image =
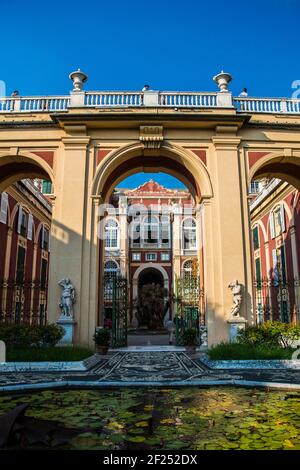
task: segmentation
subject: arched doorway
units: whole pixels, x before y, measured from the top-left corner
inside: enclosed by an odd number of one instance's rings
[[[101,195],[100,202],[106,204],[111,203],[111,197],[115,188],[119,188],[120,183],[126,178],[137,173],[166,173],[178,179],[189,191],[193,200],[194,207],[201,205],[203,201],[212,197],[213,191],[208,171],[202,161],[190,150],[164,142],[159,148],[151,149],[140,143],[131,144],[113,151],[104,159],[100,163],[96,171],[92,189],[95,199]],[[166,313],[165,309],[168,301],[170,312],[172,302],[168,297],[172,296],[174,287],[171,283],[175,276],[180,277],[182,260],[177,254],[176,263],[172,263],[172,254],[164,253],[155,255],[153,246],[157,241],[155,237],[150,239],[143,235],[144,246],[148,244],[150,253],[148,259],[140,258],[147,268],[144,273],[140,272],[137,278],[134,274],[132,295],[129,301],[129,311],[137,298],[139,309],[145,312],[138,315],[138,324],[149,330],[156,330],[163,329],[163,319]],[[98,286],[99,303],[98,314],[98,325],[103,324],[102,312],[103,298],[102,299],[103,285],[103,268],[107,254],[104,248],[104,240],[98,240],[99,277]],[[194,250],[194,256],[203,256],[203,244],[199,250],[192,242],[181,247],[181,243],[178,238],[176,251],[186,257],[189,252]],[[128,257],[120,260],[120,274],[128,279],[130,284]],[[117,208],[119,219],[120,231],[128,218],[128,214],[120,203]],[[168,275],[161,274],[158,267],[164,265],[164,259],[161,255],[166,255],[170,265],[168,268],[173,274],[169,281]],[[174,233],[181,234],[183,217],[176,212],[173,223],[176,228]],[[100,215],[100,220],[95,213],[95,225],[111,216],[110,209]],[[120,237],[119,253],[121,258],[125,250],[126,240]],[[197,226],[202,226],[202,220],[204,216],[199,210],[197,221]],[[130,329],[133,325],[131,312],[128,316],[128,325]],[[149,266],[150,256],[157,257],[153,266]],[[157,223],[160,231],[160,217]],[[174,203],[169,199],[169,205]],[[145,225],[142,218],[141,224]],[[154,219],[148,217],[148,221]]]
[[[145,268],[140,274],[138,278],[137,316],[137,318],[141,327],[147,328],[151,330],[163,329],[163,322],[165,311],[165,304],[166,290],[164,287],[164,280],[161,272],[153,267]]]

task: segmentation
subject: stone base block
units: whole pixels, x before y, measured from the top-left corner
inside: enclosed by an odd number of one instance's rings
[[[73,345],[74,337],[74,328],[76,323],[74,319],[70,318],[60,317],[58,321],[57,320],[57,324],[63,327],[65,331],[65,333],[61,340],[59,341],[58,346],[69,346]]]
[[[236,342],[238,333],[241,329],[245,329],[246,323],[247,325],[247,321],[245,318],[241,317],[231,317],[227,322],[229,325],[229,338],[230,342]]]

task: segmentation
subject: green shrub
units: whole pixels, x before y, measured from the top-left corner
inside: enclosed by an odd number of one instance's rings
[[[187,328],[189,329],[185,329],[182,334],[182,342],[184,346],[196,346],[198,343],[198,334],[196,329],[194,328]]]
[[[93,338],[96,345],[101,346],[105,346],[103,347],[109,346],[110,343],[111,333],[110,329],[106,328],[97,328],[96,330]]]
[[[4,341],[8,348],[25,348],[36,347],[55,346],[64,334],[64,329],[60,326],[55,324],[41,325],[26,325],[20,324],[8,325],[2,324],[0,327],[0,339]]]
[[[293,351],[293,348],[285,348],[273,346],[274,347],[266,346],[255,346],[247,344],[235,343],[220,343],[220,344],[213,346],[208,350],[208,354],[211,360],[258,360],[287,359],[291,359]]]
[[[240,343],[255,346],[261,345],[266,346],[289,348],[296,340],[300,339],[300,327],[292,324],[267,321],[267,322],[254,326],[249,326],[242,330],[238,334],[237,341]]]
[[[84,359],[93,355],[93,351],[89,349],[84,347],[70,346],[54,347],[50,346],[41,348],[37,347],[24,349],[18,348],[7,349],[7,362],[25,362],[64,361],[79,361]]]

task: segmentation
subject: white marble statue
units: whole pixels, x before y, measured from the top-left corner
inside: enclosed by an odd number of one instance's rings
[[[76,299],[76,295],[75,288],[71,282],[69,278],[66,278],[61,280],[58,284],[61,286],[63,290],[61,296],[61,300],[59,305],[61,310],[61,316],[64,317],[68,317],[72,319],[73,317],[73,304],[75,303]]]
[[[236,280],[232,282],[227,287],[231,289],[233,296],[233,305],[231,309],[231,316],[236,317],[240,317],[240,312],[242,300],[242,285],[238,283],[238,280]]]

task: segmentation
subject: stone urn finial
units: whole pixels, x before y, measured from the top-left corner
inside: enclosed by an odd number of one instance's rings
[[[213,77],[213,79],[217,84],[220,90],[220,92],[228,92],[228,85],[232,78],[231,74],[221,71],[222,72]]]
[[[83,85],[88,79],[88,76],[78,68],[78,70],[71,73],[70,73],[69,77],[73,82],[73,89],[72,91],[78,92],[82,91]]]

